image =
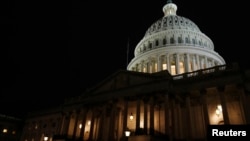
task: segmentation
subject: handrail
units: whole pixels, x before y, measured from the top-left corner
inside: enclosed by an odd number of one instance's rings
[[[210,73],[222,71],[226,70],[227,66],[225,65],[219,65],[221,66],[217,66],[209,68],[199,70],[191,72],[189,72],[181,74],[175,75],[173,76],[173,80],[177,80],[190,77],[198,76]]]

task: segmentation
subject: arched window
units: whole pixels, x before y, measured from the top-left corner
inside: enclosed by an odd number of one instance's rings
[[[180,37],[178,37],[178,43],[183,43],[182,38]]]
[[[200,41],[199,40],[199,45],[202,46],[202,42]]]
[[[149,49],[152,49],[152,43],[149,43]]]
[[[159,41],[157,39],[155,42],[155,46],[158,46],[159,45]]]
[[[188,37],[185,38],[185,43],[189,44],[190,42]]]
[[[167,41],[164,37],[163,41],[163,45],[166,45],[167,43]]]
[[[195,39],[192,39],[192,43],[195,44],[196,44],[196,43]]]
[[[172,36],[170,39],[170,43],[173,44],[175,43],[174,38]]]

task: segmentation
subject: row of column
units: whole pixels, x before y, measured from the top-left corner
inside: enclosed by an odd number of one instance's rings
[[[60,134],[67,134],[71,133],[72,138],[85,138],[85,126],[88,120],[92,121],[91,122],[89,132],[87,140],[96,140],[101,139],[105,141],[119,140],[123,136],[125,131],[128,130],[129,112],[129,100],[124,99],[122,107],[116,103],[110,105],[106,105],[102,108],[84,109],[81,111],[74,113],[74,124],[70,123],[70,119],[71,115],[64,116],[64,120],[62,120],[62,124]],[[198,131],[200,132],[201,136],[205,137],[206,131],[206,125],[210,125],[211,112],[208,107],[209,104],[207,100],[208,95],[206,90],[201,90],[199,99],[203,102],[198,103],[199,107],[195,109],[188,94],[186,94],[184,103],[180,101],[175,99],[175,96],[171,97],[166,93],[162,102],[164,114],[164,125],[165,127],[163,133],[169,136],[170,139],[178,138],[186,138],[191,139],[195,137]],[[156,101],[151,97],[145,99],[137,98],[135,106],[136,111],[135,130],[135,135],[141,134],[140,119],[140,115],[143,114],[143,134],[153,135],[156,133],[155,124],[161,124],[160,121],[155,122],[155,104],[161,104],[157,101]],[[222,111],[224,124],[230,124],[230,120],[229,116],[227,100],[224,89],[218,86],[218,94],[219,100],[223,110]],[[247,115],[248,115],[244,117],[244,122],[249,123],[249,119],[249,113],[247,114],[246,102],[242,101],[242,97],[244,100],[244,93],[241,93],[241,99],[239,102],[243,110],[243,114]],[[79,130],[79,124],[82,124],[82,128]],[[141,109],[142,102],[144,103],[144,107]],[[91,111],[91,116],[88,116],[90,111]],[[180,106],[184,104],[184,108]],[[70,128],[73,131],[69,132]],[[73,128],[68,127],[71,125]],[[78,131],[81,134],[77,134]]]
[[[137,64],[131,69],[134,71],[144,72],[151,73],[158,72],[166,69],[173,75],[188,72],[194,71],[199,69],[203,69],[215,66],[216,64],[215,60],[211,59],[209,59],[205,56],[201,56],[196,54],[195,55],[189,54],[181,54],[175,53],[177,54],[168,54],[160,56],[156,58],[152,57],[147,60],[149,61],[144,60]],[[174,69],[175,70],[171,69],[171,67],[173,68],[174,65]]]
[[[121,126],[121,119],[118,117],[121,117],[120,112],[121,114],[121,109],[114,104],[115,105],[106,105],[101,108],[96,108],[93,106],[95,108],[87,109],[83,109],[63,116],[62,124],[60,132],[61,135],[66,135],[73,139],[79,139],[79,138],[90,141],[94,140],[111,141],[115,140],[118,138],[118,134],[121,134],[122,130],[122,128],[119,129],[118,127]],[[89,121],[90,123],[89,128],[87,128]],[[80,125],[83,127],[79,128],[79,126]]]

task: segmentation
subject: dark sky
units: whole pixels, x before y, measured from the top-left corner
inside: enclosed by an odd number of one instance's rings
[[[134,0],[118,1],[98,1],[85,0],[80,2],[73,1],[69,3],[37,1],[8,1],[1,5],[1,34],[3,35],[1,43],[1,76],[0,113],[15,116],[22,116],[29,111],[42,109],[62,104],[65,98],[79,95],[84,90],[93,86],[112,74],[121,69],[126,69],[127,58],[127,45],[129,40],[130,55],[128,57],[130,61],[133,57],[133,52],[136,45],[142,38],[145,32],[150,25],[163,16],[162,8],[167,0],[151,0],[138,2]],[[188,18],[198,25],[201,31],[211,38],[214,43],[215,49],[225,60],[229,64],[232,62],[239,62],[242,68],[249,68],[250,62],[248,50],[249,46],[249,10],[247,2],[231,2],[217,3],[217,1],[185,0],[172,0],[178,5],[177,15]]]

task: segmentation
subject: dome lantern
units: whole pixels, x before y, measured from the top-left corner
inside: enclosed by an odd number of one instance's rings
[[[163,8],[164,16],[175,15],[176,15],[177,7],[178,6],[173,3],[172,4],[172,0],[168,0],[166,6],[165,4]]]

